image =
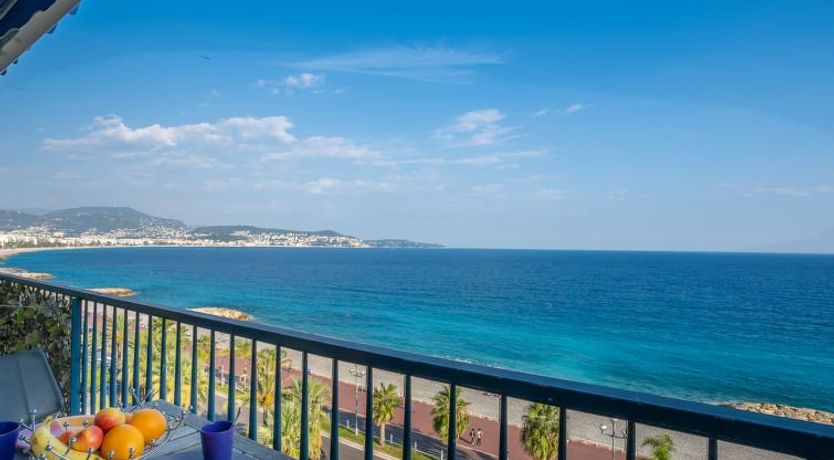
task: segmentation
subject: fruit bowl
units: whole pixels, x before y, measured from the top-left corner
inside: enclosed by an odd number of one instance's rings
[[[154,458],[155,453],[171,439],[173,434],[183,425],[187,413],[183,409],[177,416],[170,416],[156,410],[156,404],[140,404],[123,410],[115,409],[116,413],[123,414],[122,422],[107,425],[109,421],[105,415],[102,420],[98,420],[103,411],[96,415],[83,415],[55,418],[48,418],[38,425],[33,422],[37,411],[32,411],[30,424],[22,423],[25,432],[19,436],[24,452],[30,460],[135,460]],[[164,417],[164,423],[161,418],[156,425],[154,437],[146,441],[140,430],[127,423],[139,413],[154,415],[153,411],[157,413],[156,417]],[[132,447],[130,443],[121,441],[131,439],[118,432],[139,433],[138,438],[133,438],[134,444],[138,443],[138,447]],[[109,430],[105,436],[99,425],[106,426]]]

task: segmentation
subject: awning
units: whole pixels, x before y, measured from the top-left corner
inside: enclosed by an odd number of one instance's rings
[[[51,33],[56,27],[58,22],[67,14],[74,14],[78,7],[80,0],[0,0],[0,75],[5,75],[8,67],[17,62],[18,58],[46,33]]]

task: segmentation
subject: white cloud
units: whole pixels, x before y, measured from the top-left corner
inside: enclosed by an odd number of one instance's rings
[[[726,188],[735,189],[738,196],[750,198],[766,195],[773,195],[792,198],[808,198],[823,195],[834,194],[834,186],[829,185],[807,186],[803,187],[787,186],[766,186],[746,187],[742,184],[728,183],[718,184],[719,187]]]
[[[564,109],[565,114],[573,114],[578,112],[584,109],[591,107],[591,104],[583,104],[577,103],[571,105]]]
[[[324,177],[313,181],[307,182],[303,187],[306,192],[315,195],[323,195],[328,194],[336,190],[342,190],[364,188],[371,188],[380,189],[379,184],[372,182],[358,179],[352,180],[346,180],[328,177]]]
[[[295,88],[306,89],[321,86],[325,83],[325,74],[323,73],[315,74],[306,72],[295,75],[287,75],[282,81],[283,85],[289,88]]]
[[[515,128],[502,126],[500,122],[506,117],[497,108],[487,109],[467,112],[461,115],[449,126],[435,132],[435,138],[445,142],[451,147],[464,147],[492,145],[508,141],[516,136],[511,133]]]
[[[535,191],[535,197],[540,200],[547,201],[560,201],[568,198],[570,193],[569,191],[561,189],[549,188],[540,188]]]
[[[543,108],[533,113],[533,117],[541,117],[547,115],[550,111],[551,110],[547,108]]]
[[[354,143],[350,140],[339,136],[313,136],[295,143],[286,150],[278,152],[273,152],[267,153],[261,156],[261,160],[266,161],[281,161],[296,158],[309,158],[314,157],[337,158],[353,159],[372,158],[378,157],[380,153],[368,145]]]
[[[230,146],[254,143],[272,143],[287,144],[295,142],[295,137],[289,133],[292,123],[285,116],[253,117],[237,117],[222,119],[213,123],[208,122],[166,126],[156,124],[140,127],[129,127],[120,116],[112,115],[104,117],[96,117],[87,134],[81,137],[60,139],[48,138],[41,143],[46,150],[63,151],[89,150],[96,148],[125,149],[134,148],[152,150],[161,150],[179,148],[190,146]]]
[[[621,201],[625,200],[628,195],[628,189],[622,188],[620,188],[611,193],[607,195],[607,199],[614,201]]]
[[[279,79],[258,79],[254,84],[255,87],[268,89],[272,94],[279,94],[283,88],[286,93],[291,94],[296,90],[308,90],[318,94],[326,92],[322,87],[325,85],[326,77],[325,73],[317,73],[303,72],[298,74],[291,74]]]
[[[473,66],[499,64],[503,62],[503,58],[495,53],[455,49],[443,46],[432,47],[408,46],[395,46],[386,48],[370,49],[333,55],[291,64],[292,66],[306,70],[357,73],[429,81],[439,81],[444,80],[463,81],[474,73]]]

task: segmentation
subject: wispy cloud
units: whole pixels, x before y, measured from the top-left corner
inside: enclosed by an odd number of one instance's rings
[[[213,122],[164,126],[160,124],[154,124],[138,127],[128,126],[121,117],[115,115],[96,117],[84,136],[73,138],[46,138],[41,145],[47,150],[60,151],[87,151],[100,148],[115,149],[133,148],[151,150],[159,150],[201,145],[226,146],[243,145],[255,142],[264,142],[289,144],[297,139],[288,131],[293,125],[285,116],[255,117],[233,117]]]
[[[324,71],[356,73],[428,81],[463,81],[474,73],[477,66],[500,64],[504,61],[499,54],[488,52],[457,49],[443,46],[427,47],[394,46],[383,48],[371,49],[332,55],[314,59],[292,63],[291,66],[308,71]]]
[[[567,199],[571,193],[568,191],[563,189],[549,188],[543,187],[539,188],[535,191],[535,197],[540,200],[545,201],[561,201]]]
[[[573,114],[588,108],[592,106],[591,104],[583,104],[577,103],[569,106],[564,109],[564,113],[569,114]]]
[[[736,190],[735,194],[742,197],[751,198],[761,196],[772,195],[793,198],[808,198],[816,196],[834,194],[834,186],[830,185],[804,186],[799,187],[795,186],[759,186],[751,187],[733,183],[719,184],[719,187],[732,189]]]
[[[550,109],[546,108],[543,108],[537,111],[532,114],[533,117],[542,117],[550,113]]]
[[[313,136],[295,143],[282,151],[265,153],[260,157],[262,161],[281,161],[296,158],[306,158],[315,157],[338,158],[354,159],[373,158],[379,157],[382,154],[369,145],[356,143],[346,138],[338,136]]]
[[[291,74],[279,79],[258,79],[254,84],[255,87],[268,89],[272,94],[279,94],[282,90],[290,94],[297,90],[309,90],[316,93],[321,93],[326,92],[321,88],[325,85],[326,77],[325,73],[319,73],[304,72],[297,74]]]
[[[435,132],[434,138],[444,142],[449,147],[461,147],[484,146],[502,143],[517,137],[512,132],[516,128],[503,126],[501,122],[506,116],[497,109],[494,108],[467,112],[457,117],[451,125],[440,129]]]

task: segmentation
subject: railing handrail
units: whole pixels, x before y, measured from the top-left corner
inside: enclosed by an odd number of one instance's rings
[[[834,427],[810,422],[749,412],[737,409],[537,375],[468,363],[364,344],[267,325],[225,318],[183,309],[177,309],[139,302],[41,280],[35,280],[0,272],[0,279],[109,306],[128,310],[266,343],[402,374],[456,385],[529,401],[545,403],[567,409],[612,417],[637,423],[793,455],[816,459],[834,459]]]

